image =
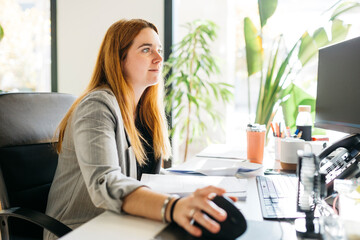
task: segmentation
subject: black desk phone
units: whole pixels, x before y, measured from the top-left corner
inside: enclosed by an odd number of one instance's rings
[[[357,177],[360,175],[360,169],[358,165],[360,158],[360,134],[353,134],[341,139],[330,146],[326,148],[318,155],[320,161],[320,173],[326,174],[325,179],[327,190],[328,195],[333,192],[333,183],[335,179],[343,179]],[[328,157],[336,151],[336,155],[331,158]]]

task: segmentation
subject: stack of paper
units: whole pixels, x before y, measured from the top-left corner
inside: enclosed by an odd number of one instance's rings
[[[199,157],[220,158],[230,159],[247,160],[247,153],[246,149],[242,149],[238,146],[234,146],[226,144],[212,144],[195,156]]]
[[[210,176],[234,176],[240,173],[249,173],[254,172],[262,168],[262,165],[260,164],[253,163],[231,159],[204,158],[197,157],[175,167],[169,168],[165,170],[175,173],[190,174],[198,174]]]
[[[196,189],[205,187],[211,185],[226,189],[227,195],[235,196],[241,199],[246,197],[247,179],[238,179],[235,177],[206,176],[180,175],[162,175],[146,174],[142,174],[141,182],[148,186],[152,189],[158,192],[172,194],[177,194],[181,196],[185,196],[189,194],[194,192]]]

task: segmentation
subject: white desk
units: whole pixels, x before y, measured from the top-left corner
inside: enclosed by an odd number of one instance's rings
[[[129,215],[121,215],[110,212],[105,212],[78,228],[62,238],[62,240],[79,240],[83,239],[92,240],[104,239],[108,240],[117,239],[138,240],[136,239],[142,240],[151,239],[167,226],[160,222],[159,222]],[[248,179],[248,190],[247,199],[244,201],[239,201],[235,204],[242,212],[247,220],[263,221],[257,190],[256,181],[255,177],[253,177]],[[281,222],[281,226],[283,231],[283,239],[296,239],[296,235],[293,226],[289,223],[285,222]]]
[[[106,211],[100,215],[78,228],[68,234],[60,239],[65,240],[80,240],[84,239],[89,240],[97,240],[104,239],[108,240],[115,239],[138,240],[142,240],[151,239],[167,225],[157,221],[153,221],[148,219],[137,217],[129,215],[121,215],[108,211]]]
[[[116,239],[125,239],[142,240],[151,239],[164,229],[167,225],[160,222],[138,217],[127,215],[121,215],[107,211],[63,237],[62,240],[79,240],[83,239],[92,240],[105,239],[109,240]],[[262,217],[261,208],[258,195],[256,181],[256,177],[250,177],[248,181],[247,197],[245,201],[240,201],[236,202],[236,205],[241,211],[247,220],[264,221]],[[285,222],[280,222],[283,233],[283,239],[291,240],[296,238],[296,234],[292,224]],[[264,155],[264,168],[278,167],[279,163],[274,163],[273,156],[266,151]]]

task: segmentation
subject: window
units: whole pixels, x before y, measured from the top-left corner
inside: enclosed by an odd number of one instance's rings
[[[50,0],[5,0],[0,2],[0,23],[4,30],[4,37],[0,43],[0,90],[5,91],[51,91],[51,59],[50,14]]]
[[[250,88],[251,102],[251,110],[249,115],[248,108],[248,91],[244,36],[243,32],[244,18],[249,16],[257,26],[259,22],[257,0],[240,1],[230,0],[174,0],[174,42],[177,43],[184,35],[182,24],[198,19],[208,19],[213,21],[219,26],[218,37],[212,49],[214,54],[219,58],[221,71],[220,80],[234,85],[234,104],[225,108],[221,106],[225,119],[225,131],[220,129],[210,129],[210,139],[216,143],[224,143],[241,146],[246,142],[246,125],[254,120],[259,89],[259,80],[252,79]],[[264,33],[267,37],[266,41],[267,47],[272,44],[273,38],[283,32],[285,45],[290,48],[305,30],[313,31],[318,27],[323,26],[328,17],[323,12],[337,2],[337,0],[320,0],[316,1],[310,0],[278,0],[278,5],[275,14],[269,19]],[[309,68],[298,76],[297,81],[311,94],[316,95],[316,84],[317,60]],[[358,19],[360,9],[356,8],[341,17],[345,22],[352,25],[347,38],[357,37],[360,32],[360,25]],[[199,144],[200,141],[195,141],[190,147],[190,157],[203,149],[208,143]],[[183,150],[177,138],[173,142],[180,145],[174,145],[174,164],[178,162],[177,158]],[[281,119],[281,110],[278,115]]]
[[[246,142],[245,133],[247,123],[254,121],[259,90],[259,76],[252,77],[250,80],[251,111],[249,116],[248,105],[248,88],[243,27],[243,19],[248,16],[253,20],[255,25],[259,28],[257,10],[257,1],[236,1],[234,5],[236,20],[236,51],[234,79],[233,83],[235,86],[235,102],[234,107],[229,109],[227,116],[227,130],[226,135],[227,143],[242,142]],[[274,14],[268,21],[263,36],[264,49],[271,47],[276,36],[283,33],[284,41],[288,51],[303,33],[307,30],[311,33],[319,27],[326,26],[331,13],[331,11],[325,14],[325,11],[339,1],[318,0],[320,1],[304,0],[279,0],[277,8]],[[310,63],[295,76],[295,83],[301,87],[308,93],[315,97],[316,95],[316,86],[317,58]],[[339,17],[346,23],[352,25],[348,33],[347,39],[359,36],[360,30],[359,17],[360,8],[356,8]],[[335,140],[344,134],[327,131],[330,139]],[[274,120],[278,122],[282,120],[282,112],[280,108]]]

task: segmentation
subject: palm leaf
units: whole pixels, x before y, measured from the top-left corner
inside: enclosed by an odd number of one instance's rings
[[[317,53],[318,49],[316,42],[313,39],[308,33],[309,32],[305,32],[302,36],[300,40],[300,46],[298,54],[298,57],[303,67],[316,53]]]
[[[262,109],[262,107],[265,103],[266,98],[263,96],[268,96],[269,92],[271,91],[271,87],[273,79],[273,76],[276,68],[279,51],[280,47],[280,43],[282,39],[282,37],[281,37],[278,39],[277,46],[274,56],[272,55],[270,55],[269,60],[268,70],[267,71],[265,83],[265,88],[264,94],[262,97],[262,106],[259,108]]]
[[[281,104],[285,121],[285,124],[290,127],[292,131],[296,131],[296,124],[295,120],[298,114],[298,106],[301,105],[310,105],[313,117],[313,121],[314,120],[315,114],[315,104],[316,102],[314,97],[307,93],[302,89],[294,84],[292,84],[287,88],[291,89],[291,93],[286,101],[283,101]]]
[[[258,0],[259,13],[261,25],[261,29],[262,28],[266,25],[268,18],[270,18],[274,13],[277,7],[277,0]]]
[[[351,24],[346,24],[342,21],[338,19],[335,19],[332,23],[331,34],[332,32],[332,38],[331,43],[335,43],[344,40],[347,35],[349,30],[351,26]]]
[[[299,41],[297,41],[286,57],[281,64],[278,70],[273,84],[271,84],[269,93],[268,98],[266,101],[268,103],[272,101],[271,99],[273,99],[281,88],[282,88],[282,84],[280,84],[280,82],[284,83],[289,72],[285,76],[285,78],[283,77],[285,72],[287,68],[291,57],[298,45]],[[268,105],[265,105],[265,109],[269,109],[270,104],[266,104]]]
[[[360,7],[360,3],[359,2],[355,2],[349,1],[350,2],[345,2],[338,5],[337,7],[333,12],[331,16],[330,20],[334,20],[339,16],[344,13],[354,8],[359,7]]]
[[[258,31],[252,22],[250,18],[245,18],[244,21],[244,32],[246,52],[246,56],[247,66],[248,76],[250,76],[257,72],[261,70],[262,66],[263,54],[262,42],[261,38],[258,33]]]
[[[328,44],[329,43],[329,39],[325,30],[322,26],[321,28],[317,29],[313,34],[313,38],[315,41],[318,49]]]

